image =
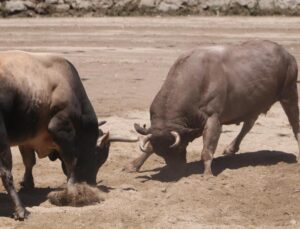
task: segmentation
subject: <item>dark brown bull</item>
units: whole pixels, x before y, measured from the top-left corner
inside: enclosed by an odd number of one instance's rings
[[[4,185],[15,205],[15,219],[24,219],[27,214],[14,187],[11,171],[12,167],[12,158],[10,146],[18,145],[20,149],[26,169],[24,177],[23,185],[33,186],[32,167],[35,162],[35,151],[41,159],[53,153],[58,154],[62,161],[68,178],[68,185],[85,181],[89,184],[95,184],[97,172],[108,156],[110,141],[127,139],[111,139],[108,133],[104,134],[97,126],[104,123],[98,121],[93,108],[89,100],[76,70],[70,62],[63,58],[48,54],[35,54],[18,51],[0,52],[0,175]]]
[[[148,129],[135,125],[136,131],[144,136],[141,141],[140,148],[143,154],[125,167],[130,171],[138,171],[146,159],[154,152],[163,157],[168,165],[175,165],[186,161],[186,146],[197,137],[203,136],[203,148],[201,157],[205,165],[205,173],[211,174],[211,165],[223,124],[236,124],[244,122],[241,132],[223,152],[228,155],[238,152],[241,141],[250,130],[261,113],[266,113],[275,102],[280,102],[287,116],[299,145],[299,117],[297,83],[297,64],[295,58],[281,46],[273,42],[257,40],[259,41],[251,41],[236,45],[201,47],[179,57],[170,70],[165,82],[153,101],[150,109],[151,125]]]

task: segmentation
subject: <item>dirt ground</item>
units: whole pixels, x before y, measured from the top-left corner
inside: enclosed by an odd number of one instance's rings
[[[111,147],[109,158],[98,174],[98,186],[105,200],[97,205],[77,208],[71,207],[59,207],[51,205],[47,199],[47,194],[51,191],[63,186],[66,180],[61,170],[59,162],[50,162],[47,158],[38,160],[34,170],[36,189],[30,193],[20,192],[21,197],[31,214],[28,220],[19,223],[10,218],[12,211],[11,201],[0,183],[0,229],[21,228],[33,229],[38,228],[173,228],[278,228],[300,228],[300,165],[295,162],[295,155],[299,151],[286,117],[279,104],[275,104],[266,116],[261,116],[255,126],[242,143],[240,153],[232,157],[222,157],[222,151],[237,134],[242,126],[224,126],[213,166],[215,177],[209,179],[202,176],[203,166],[199,159],[202,146],[201,138],[188,146],[188,162],[186,175],[175,180],[165,179],[162,175],[163,161],[157,156],[150,157],[139,173],[127,173],[122,171],[123,167],[140,153],[136,144],[114,143]],[[255,18],[227,17],[208,18],[196,17],[164,18],[124,18],[18,19],[0,20],[0,50],[15,49],[39,52],[54,52],[63,55],[74,63],[83,79],[84,85],[98,115],[109,122],[103,129],[122,134],[134,134],[133,123],[149,123],[148,107],[163,82],[168,70],[179,54],[196,46],[230,43],[259,38],[272,40],[284,45],[300,62],[300,18],[276,17],[261,17]],[[18,149],[13,149],[14,165],[13,169],[14,181],[19,190],[24,169]]]

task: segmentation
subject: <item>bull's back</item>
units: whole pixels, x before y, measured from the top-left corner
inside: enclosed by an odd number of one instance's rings
[[[170,70],[166,80],[153,102],[150,110],[153,117],[165,120],[173,119],[188,114],[192,117],[197,116],[199,111],[208,115],[214,112],[218,113],[223,124],[237,123],[267,111],[274,103],[279,100],[288,80],[292,84],[296,84],[296,78],[290,79],[287,73],[288,67],[293,59],[291,55],[282,47],[275,43],[267,41],[252,41],[237,45],[230,45],[206,47],[196,49],[179,57]]]

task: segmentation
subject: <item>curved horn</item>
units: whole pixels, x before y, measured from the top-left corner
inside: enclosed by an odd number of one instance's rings
[[[99,118],[98,121],[98,126],[104,125],[106,122],[107,121],[101,121]]]
[[[108,141],[109,137],[109,132],[106,132],[108,133],[104,133],[101,137],[98,138],[97,142],[97,146],[103,147],[101,146],[106,143]]]
[[[146,125],[145,124],[142,128],[138,123],[137,125],[135,122],[134,127],[136,131],[137,132],[142,135],[147,135],[148,133],[148,129],[146,129]]]
[[[108,140],[111,142],[137,142],[139,140],[138,137],[130,137],[115,135],[110,135]]]
[[[169,147],[172,148],[178,146],[181,140],[179,133],[175,131],[171,131],[171,136],[172,134],[175,138],[175,142]]]
[[[152,134],[149,134],[145,136],[146,137],[141,138],[140,147],[141,151],[146,152],[152,152],[153,150],[152,146],[150,142],[150,138],[152,137]]]

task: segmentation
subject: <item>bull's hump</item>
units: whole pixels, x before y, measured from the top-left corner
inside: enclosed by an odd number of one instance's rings
[[[7,51],[2,51],[0,52],[0,56],[12,56],[14,57],[18,55],[21,56],[39,56],[44,57],[42,56],[47,57],[56,57],[60,56],[58,54],[38,52],[29,52],[21,50],[5,50]]]
[[[53,88],[55,88],[58,82],[62,84],[64,77],[61,75],[67,75],[66,72],[67,61],[63,58],[58,56],[46,53],[33,53],[16,50],[8,51],[0,52],[0,75],[1,79],[9,82],[16,88],[27,93],[29,89],[32,93],[34,88],[34,94],[40,94],[37,92],[49,92],[50,93]]]
[[[225,46],[209,46],[207,47],[203,47],[202,49],[206,51],[212,52],[221,53],[225,52],[226,48]]]
[[[57,64],[65,64],[66,60],[62,57],[56,54],[46,53],[34,53],[18,50],[7,50],[9,51],[4,51],[0,52],[0,62],[8,64],[12,62],[19,61],[23,62],[25,64],[20,64],[21,66],[30,64],[33,65],[42,65],[42,66],[47,68],[55,66]]]

